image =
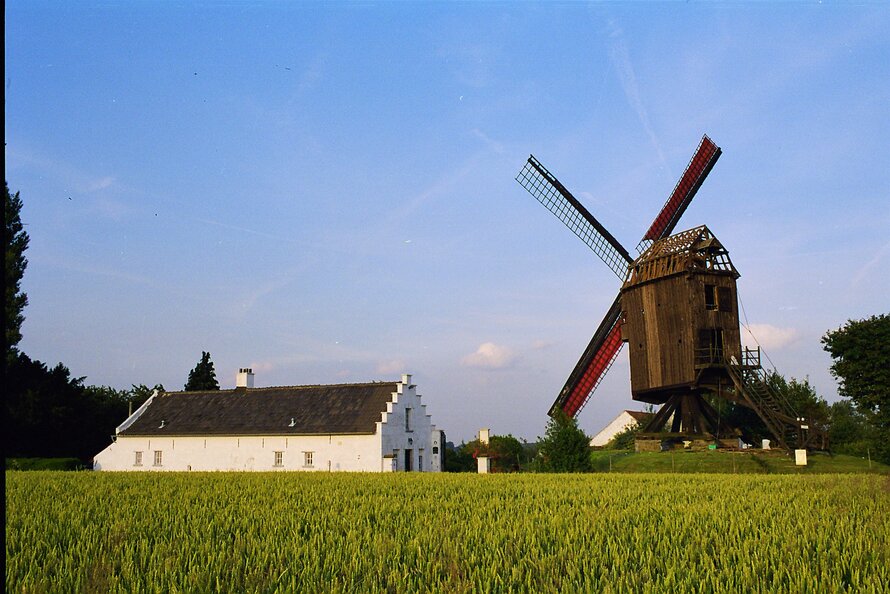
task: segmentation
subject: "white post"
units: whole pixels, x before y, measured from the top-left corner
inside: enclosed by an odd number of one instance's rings
[[[490,471],[490,459],[486,456],[477,456],[477,472],[480,474],[488,474]]]

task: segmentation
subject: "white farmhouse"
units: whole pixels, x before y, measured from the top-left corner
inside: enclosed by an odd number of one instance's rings
[[[254,388],[252,370],[241,369],[233,390],[156,393],[117,428],[113,443],[94,458],[94,470],[117,471],[353,471],[378,472],[405,471],[442,471],[444,455],[444,433],[433,426],[410,375],[403,375],[400,382]]]
[[[604,446],[614,437],[619,433],[636,424],[643,425],[651,419],[654,414],[645,412],[624,410],[611,422],[591,439],[590,446],[595,447],[600,447]]]

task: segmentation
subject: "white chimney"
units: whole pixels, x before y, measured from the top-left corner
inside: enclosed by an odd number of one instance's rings
[[[481,428],[479,431],[479,442],[482,444],[489,445],[490,428]]]
[[[254,388],[254,374],[251,368],[240,368],[236,377],[236,388]]]

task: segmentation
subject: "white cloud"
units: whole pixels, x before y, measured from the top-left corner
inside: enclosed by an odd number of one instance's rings
[[[782,328],[767,324],[751,324],[742,329],[742,342],[745,346],[752,347],[759,345],[767,350],[774,349],[780,349],[796,341],[799,336],[798,330],[794,328]]]
[[[487,342],[480,345],[475,352],[468,355],[462,358],[461,362],[462,366],[493,369],[497,369],[507,367],[512,363],[515,357],[511,350],[506,347],[500,346],[491,342]]]

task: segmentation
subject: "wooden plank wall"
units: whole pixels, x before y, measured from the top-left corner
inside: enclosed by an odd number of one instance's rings
[[[699,274],[679,274],[627,288],[622,292],[622,307],[625,317],[621,335],[629,347],[632,389],[634,393],[669,387],[673,388],[693,384],[696,378],[695,359],[699,329],[722,328],[724,335],[724,350],[740,358],[739,330],[735,280],[730,274],[703,273]],[[705,306],[705,284],[729,288],[731,292],[729,311],[707,310]]]

